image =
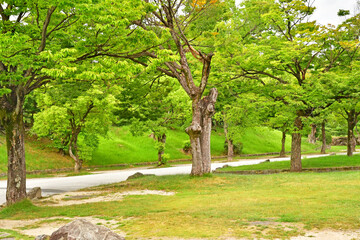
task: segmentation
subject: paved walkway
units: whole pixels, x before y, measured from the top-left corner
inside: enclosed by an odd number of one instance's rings
[[[116,170],[99,172],[95,172],[91,175],[76,176],[68,177],[39,178],[27,179],[27,191],[35,187],[41,187],[43,196],[53,195],[59,193],[78,190],[84,188],[107,184],[115,183],[125,181],[130,176],[137,172],[140,172],[144,174],[154,174],[158,176],[167,175],[190,174],[191,170],[191,164],[185,164],[183,165],[177,165],[173,167],[165,168],[136,168],[121,170]],[[232,162],[212,163],[212,170],[214,170],[225,165],[234,166],[239,166],[257,164],[262,162],[268,159],[272,162],[277,161],[285,161],[289,160],[289,156],[284,158],[269,158],[242,160]],[[0,205],[6,202],[6,180],[2,180],[0,183]],[[328,156],[329,154],[323,155],[309,155],[305,158],[311,158]]]

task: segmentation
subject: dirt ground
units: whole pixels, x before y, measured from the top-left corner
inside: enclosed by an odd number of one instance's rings
[[[35,201],[34,204],[38,205],[57,206],[63,206],[96,202],[115,201],[121,201],[125,196],[132,195],[144,195],[148,194],[163,195],[169,196],[175,194],[174,192],[170,192],[149,190],[142,190],[138,191],[131,191],[119,193],[89,192],[70,192],[62,194],[54,195],[50,197]],[[65,224],[74,220],[66,217],[55,217],[51,218],[30,220],[0,220],[0,228],[12,230],[30,236],[36,236],[44,234],[49,235]],[[317,230],[307,231],[302,230],[305,234],[301,236],[291,237],[290,240],[356,240],[356,239],[360,240],[360,230],[354,231]],[[125,238],[125,233],[118,229],[120,222],[113,220],[106,220],[93,217],[83,217],[77,219],[85,219],[95,224],[107,227]],[[266,225],[279,224],[279,222],[258,222],[250,223],[250,225]],[[181,238],[155,238],[150,239],[179,240]],[[239,240],[241,239],[224,237],[219,239],[234,240]],[[283,227],[287,227],[291,223],[284,223]]]

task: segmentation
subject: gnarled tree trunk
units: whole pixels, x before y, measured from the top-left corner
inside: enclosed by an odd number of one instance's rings
[[[8,162],[7,183],[6,204],[10,205],[26,198],[26,174],[25,151],[24,139],[25,133],[23,119],[23,106],[25,98],[25,94],[24,94],[21,86],[17,86],[19,87],[7,96],[7,99],[4,95],[1,100],[2,107],[1,112],[1,118],[4,129],[5,127]]]
[[[325,125],[325,121],[323,121],[321,125],[322,139],[321,154],[325,154],[326,152],[326,136]]]
[[[285,156],[285,151],[286,135],[286,131],[282,131],[282,141],[281,139],[282,145],[280,153],[280,157],[285,157],[286,155]]]
[[[70,141],[69,146],[69,153],[70,157],[74,160],[75,164],[74,166],[74,170],[77,174],[82,168],[82,160],[79,158],[78,153],[77,141],[78,137],[78,133],[73,133],[72,138]]]
[[[311,131],[309,135],[308,136],[308,142],[312,144],[315,144],[316,142],[316,129],[317,131],[316,127],[317,128],[316,124],[311,124]]]
[[[291,166],[290,171],[296,172],[300,172],[302,170],[301,153],[301,135],[300,131],[302,130],[303,126],[302,119],[301,121],[301,116],[298,116],[295,120],[294,124],[295,130],[296,131],[292,133],[291,155]]]
[[[194,99],[192,103],[192,107],[193,113],[192,123],[186,130],[186,131],[190,137],[192,158],[192,168],[191,175],[199,176],[211,172],[211,159],[210,144],[210,140],[212,125],[211,118],[215,112],[215,107],[214,107],[217,97],[218,93],[216,88],[211,88],[209,95],[200,100],[198,100],[200,97]]]

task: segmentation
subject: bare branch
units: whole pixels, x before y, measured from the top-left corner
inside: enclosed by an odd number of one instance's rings
[[[51,17],[54,12],[56,9],[56,7],[54,6],[50,8],[49,7],[48,12],[46,18],[44,22],[42,32],[42,36],[41,43],[39,47],[39,52],[41,52],[45,49],[46,45],[47,33],[47,29],[50,23]]]

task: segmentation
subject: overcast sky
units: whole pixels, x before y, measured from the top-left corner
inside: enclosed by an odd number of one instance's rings
[[[329,23],[335,25],[339,24],[340,23],[345,20],[345,17],[339,17],[338,18],[337,13],[339,9],[350,10],[351,14],[349,15],[352,16],[353,15],[356,9],[356,0],[314,0],[314,5],[316,9],[311,19],[315,19],[321,24],[325,25]]]
[[[351,12],[350,16],[353,16],[354,13],[356,8],[357,3],[356,5],[357,0],[314,0],[314,5],[316,8],[315,12],[310,20],[316,19],[319,24],[325,25],[330,24],[337,25],[346,19],[345,17],[339,17],[338,18],[337,13],[339,9],[348,10]],[[239,4],[242,0],[237,0],[235,1]],[[358,14],[359,10],[357,10]]]

